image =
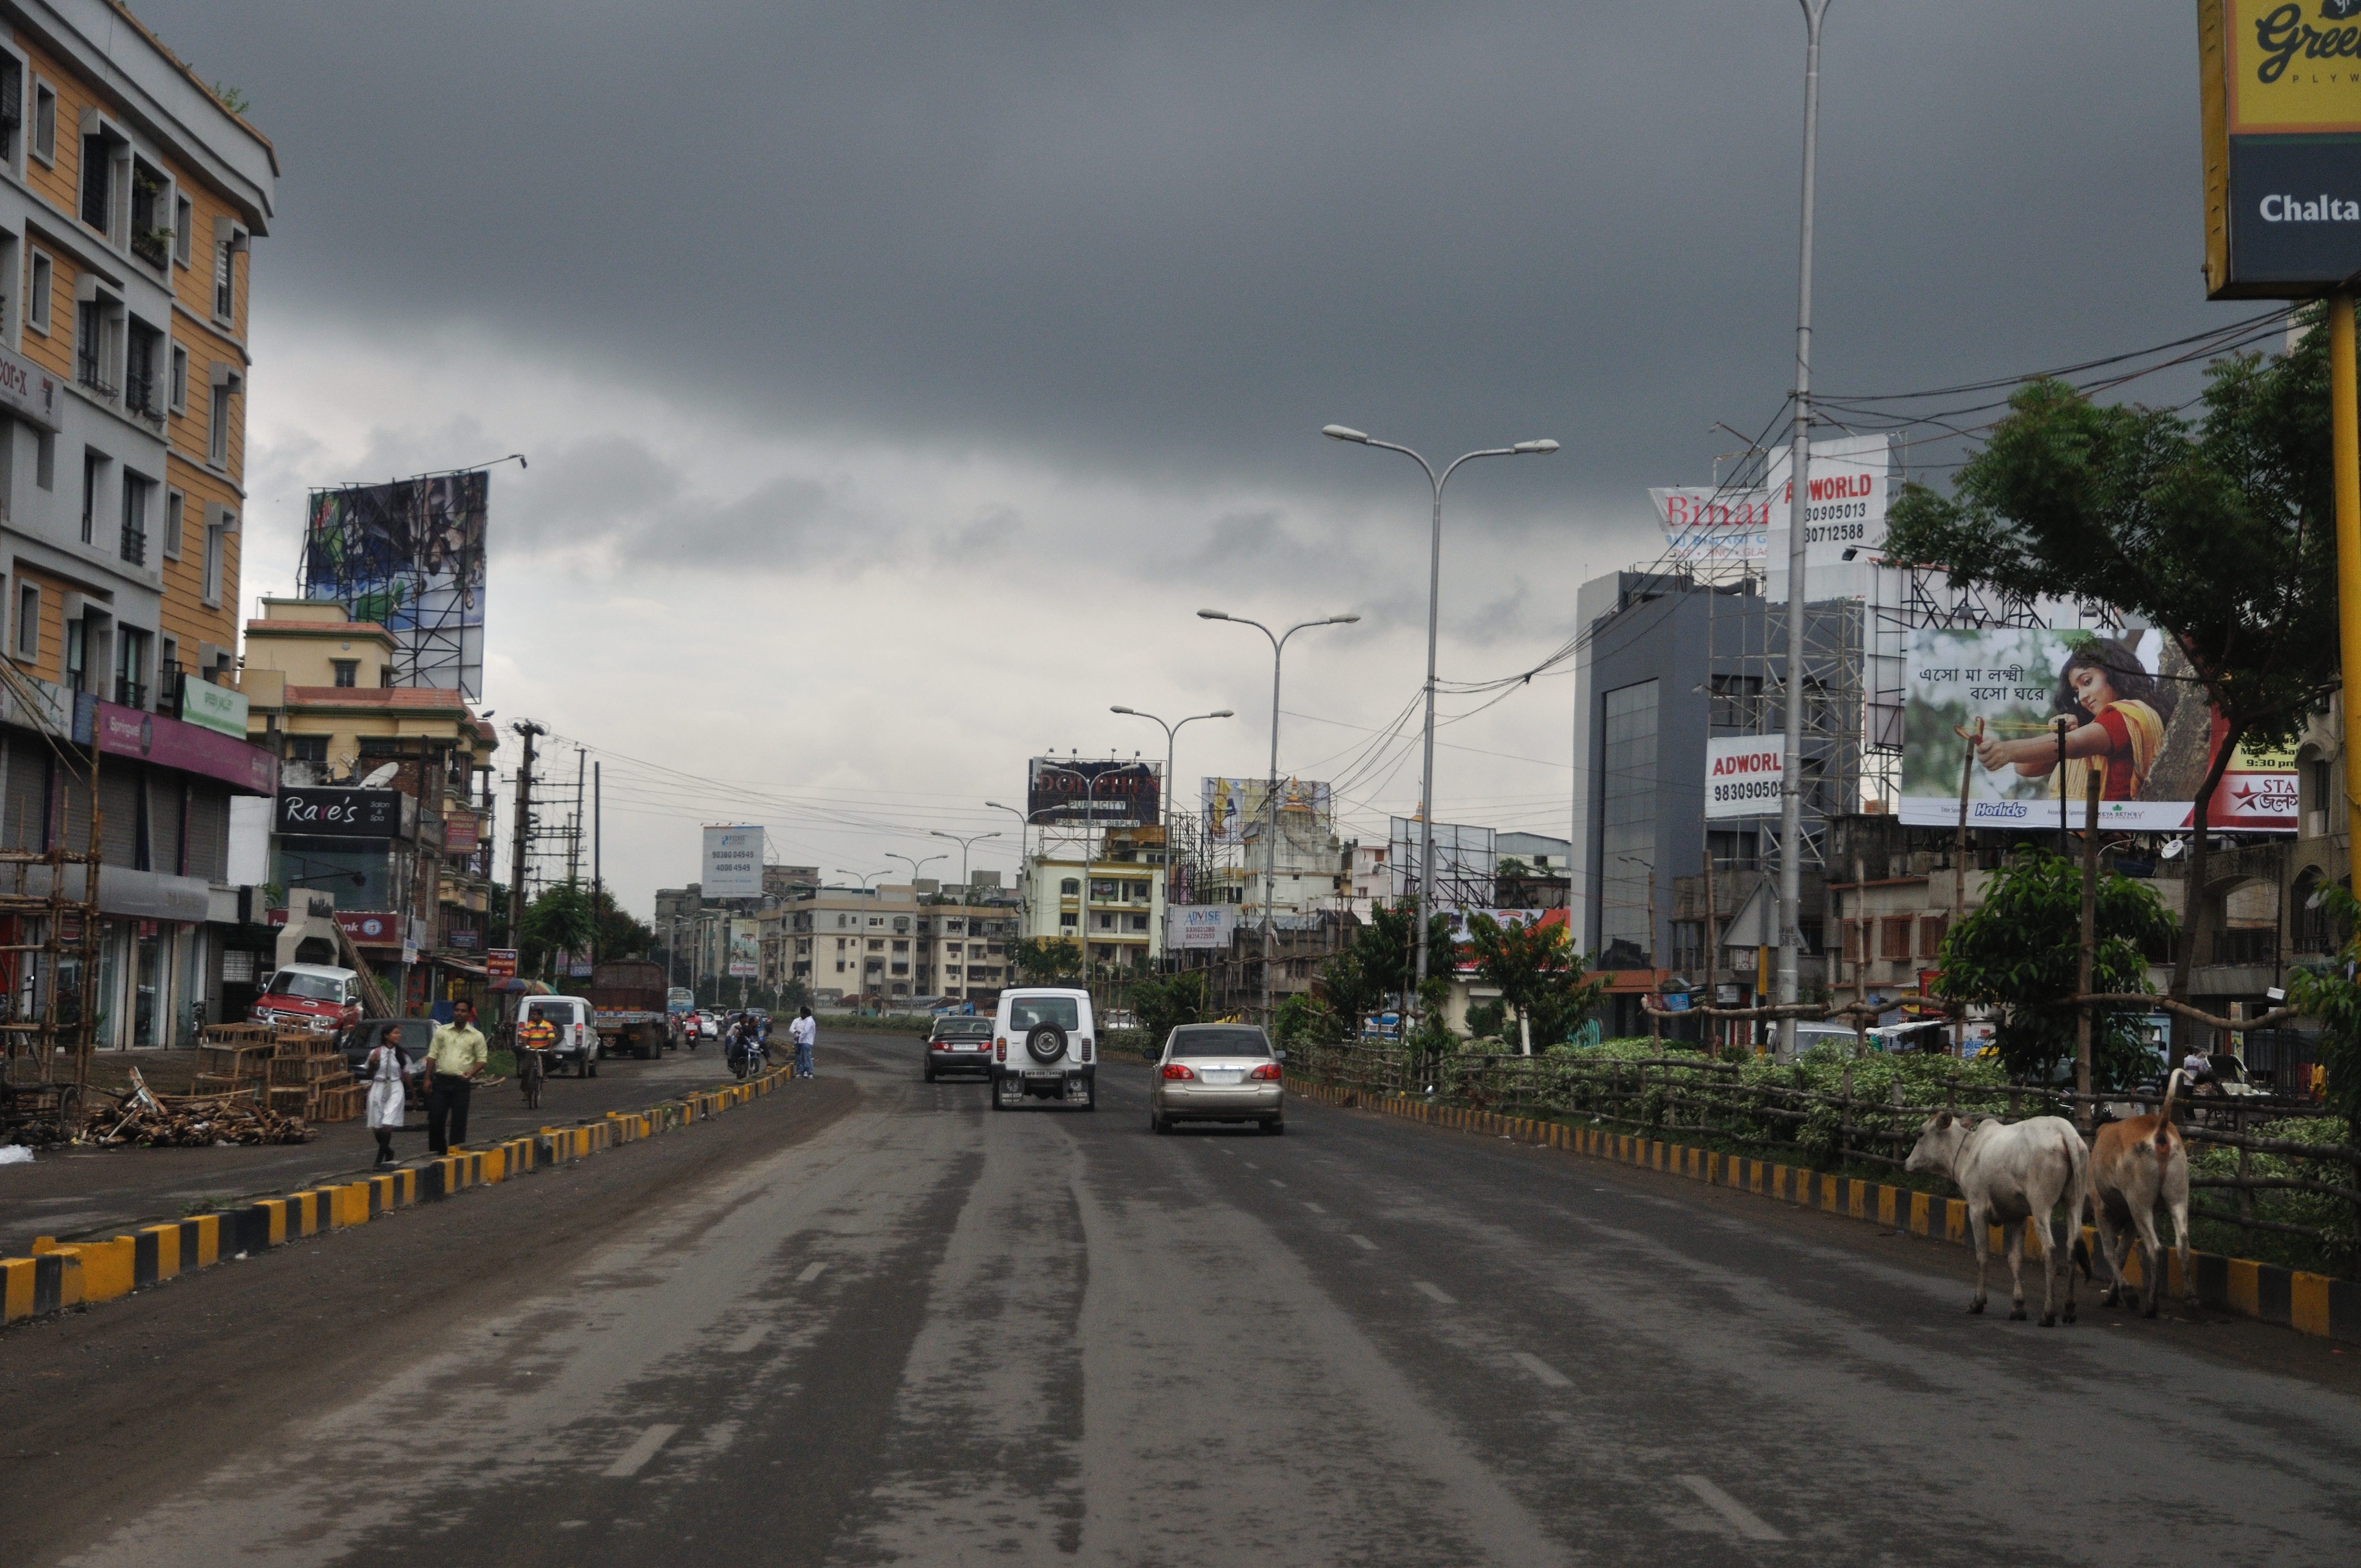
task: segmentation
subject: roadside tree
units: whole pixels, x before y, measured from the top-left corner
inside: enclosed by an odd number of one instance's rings
[[[2048,1083],[2076,1049],[2078,1010],[2066,1000],[2075,994],[2080,954],[2081,874],[2073,860],[2028,847],[2020,849],[1990,882],[1982,905],[1956,922],[1940,947],[1938,995],[1998,1010],[1993,1042],[2011,1077]],[[2164,951],[2177,926],[2151,886],[2111,874],[2098,882],[2092,987],[2096,992],[2146,992],[2147,952]],[[2127,1088],[2146,1078],[2151,1062],[2136,1034],[2136,1006],[2092,1008],[2092,1086],[2101,1091]]]
[[[1528,1029],[1535,1050],[1565,1042],[1597,1006],[1605,990],[1605,981],[1588,977],[1583,955],[1573,947],[1565,923],[1499,922],[1488,915],[1477,914],[1469,918],[1466,951],[1482,980],[1499,990],[1502,1038],[1521,1038]]]
[[[1083,956],[1081,945],[1072,939],[1021,938],[1012,946],[1012,961],[1023,983],[1032,985],[1080,984]]]

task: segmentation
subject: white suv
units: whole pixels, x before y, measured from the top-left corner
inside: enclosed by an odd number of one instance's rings
[[[994,1110],[1016,1109],[1028,1097],[1056,1100],[1087,1110],[1094,1110],[1095,1026],[1090,992],[1080,989],[1027,988],[1002,992],[994,1019],[992,1076]]]

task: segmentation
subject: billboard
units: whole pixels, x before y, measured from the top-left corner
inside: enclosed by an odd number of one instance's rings
[[[1029,762],[1027,804],[1028,819],[1037,822],[1092,822],[1099,824],[1152,826],[1161,823],[1161,764],[1139,760],[1090,760],[1036,757]]]
[[[1775,815],[1780,811],[1784,754],[1784,736],[1717,738],[1708,741],[1705,817],[1710,820]]]
[[[1494,894],[1497,861],[1495,828],[1436,822],[1433,829],[1435,872],[1433,905],[1466,905],[1477,907],[1488,906]],[[1422,846],[1423,824],[1418,819],[1390,817],[1386,865],[1390,876],[1392,895],[1396,900],[1415,895],[1418,864]]]
[[[1267,819],[1270,805],[1268,781],[1259,778],[1204,777],[1201,779],[1201,815],[1209,845],[1241,843],[1248,835],[1252,824]],[[1333,816],[1333,795],[1328,783],[1290,778],[1281,781],[1277,805],[1279,811],[1310,811],[1324,822]]]
[[[2342,0],[2202,0],[2199,11],[2206,278],[2209,298],[2306,298],[2331,291],[2361,269],[2361,73],[2347,63],[2361,55],[2361,5]]]
[[[732,918],[729,924],[729,947],[728,973],[732,978],[758,979],[760,971],[760,928],[758,920],[751,918]]]
[[[480,699],[482,687],[488,474],[477,471],[379,484],[315,490],[309,497],[301,574],[303,597],[341,601],[355,620],[379,623],[395,635],[394,685],[460,690],[469,701]]]
[[[765,830],[762,826],[706,826],[703,829],[703,865],[700,891],[706,898],[760,898],[763,893],[763,862]]]
[[[1811,443],[1806,514],[1807,571],[1845,565],[1844,552],[1851,550],[1859,559],[1881,552],[1885,542],[1892,440],[1886,434],[1817,441]],[[1783,572],[1788,556],[1792,500],[1790,448],[1782,447],[1772,453],[1766,486],[1769,517],[1767,549],[1770,562]]]
[[[2070,828],[2083,826],[2085,779],[2096,769],[2102,777],[2101,826],[2108,830],[2177,831],[2193,825],[2193,799],[2227,729],[2194,683],[2185,656],[2158,631],[1987,628],[1975,630],[1919,629],[1905,634],[1907,674],[1900,814],[1906,825],[1950,827],[1959,822],[1960,781],[1966,769],[1969,826],[2055,829],[2062,790]],[[2293,758],[2240,751],[2217,789],[2208,826],[2244,832],[2294,832],[2298,819]],[[2069,718],[2062,772],[2056,719]]]
[[[1771,520],[1770,494],[1764,489],[1737,489],[1699,487],[1654,488],[1649,491],[1666,537],[1665,554],[1674,561],[1684,564],[1740,560],[1761,561],[1766,554]]]
[[[1172,950],[1227,948],[1235,927],[1238,906],[1227,904],[1168,906],[1168,948]]]

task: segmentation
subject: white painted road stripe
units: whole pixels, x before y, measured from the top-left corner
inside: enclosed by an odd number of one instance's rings
[[[1435,1302],[1446,1306],[1457,1304],[1456,1299],[1432,1283],[1422,1281],[1413,1281],[1413,1288]]]
[[[1548,1364],[1528,1353],[1517,1352],[1511,1354],[1511,1359],[1546,1387],[1564,1387],[1571,1386],[1571,1380]]]
[[[1286,1183],[1277,1179],[1268,1179],[1272,1187],[1283,1189],[1286,1187]]]
[[[1692,1474],[1675,1477],[1708,1506],[1720,1515],[1743,1537],[1750,1540],[1768,1541],[1784,1541],[1784,1536],[1706,1478]]]
[[[767,1335],[770,1331],[767,1324],[758,1324],[747,1330],[729,1347],[731,1354],[749,1352],[756,1348]]]
[[[826,1262],[816,1262],[807,1266],[797,1277],[796,1282],[800,1284],[807,1284],[818,1278],[827,1266]]]
[[[680,1429],[675,1424],[655,1424],[647,1428],[637,1441],[601,1473],[609,1478],[627,1478],[636,1474]]]
[[[1324,1214],[1326,1212],[1323,1206],[1310,1201],[1303,1201],[1303,1206],[1316,1214]]]
[[[1377,1244],[1359,1234],[1350,1234],[1347,1238],[1365,1250],[1373,1251],[1378,1250]]]

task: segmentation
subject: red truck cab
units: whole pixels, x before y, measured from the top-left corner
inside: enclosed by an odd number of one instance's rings
[[[271,976],[249,1010],[253,1023],[305,1027],[323,1033],[339,1034],[360,1024],[362,1017],[357,971],[335,966],[298,963],[282,967]]]

